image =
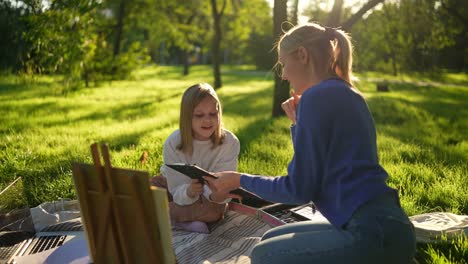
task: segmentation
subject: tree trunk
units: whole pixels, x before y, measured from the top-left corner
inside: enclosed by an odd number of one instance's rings
[[[220,46],[222,37],[221,26],[221,18],[223,14],[226,4],[226,0],[223,0],[223,6],[219,12],[218,12],[216,0],[211,0],[212,11],[213,21],[213,25],[215,33],[213,37],[212,50],[212,61],[213,65],[214,83],[214,88],[217,89],[222,87],[222,84],[220,70]]]
[[[358,21],[359,21],[366,12],[373,8],[378,4],[385,1],[386,0],[372,0],[368,2],[364,5],[364,6],[349,18],[348,20],[341,24],[341,28],[346,31],[349,31],[352,26]]]
[[[182,58],[184,67],[183,68],[183,75],[186,76],[189,74],[189,68],[190,64],[189,51],[183,50],[182,53]]]
[[[215,23],[214,27],[215,31],[215,34],[213,38],[212,49],[212,61],[213,65],[214,83],[214,88],[217,89],[222,87],[222,83],[220,71],[220,52],[221,32],[219,19],[215,19]],[[217,0],[213,0],[211,1],[215,1]]]
[[[164,54],[165,56],[165,43],[163,40],[161,43],[160,41],[159,52],[159,64],[163,65],[166,64],[165,58]]]
[[[391,54],[392,68],[393,72],[393,76],[397,76],[398,74],[397,68],[396,55],[394,51],[392,49]]]
[[[113,54],[113,58],[114,58],[119,54],[123,31],[123,23],[125,11],[125,4],[126,0],[121,0],[119,6],[117,21],[116,30],[116,36],[114,44]]]
[[[299,0],[293,0],[293,3],[291,13],[291,22],[293,25],[297,25],[299,21],[298,20],[298,15],[299,9],[298,11],[299,4]]]
[[[183,75],[186,76],[189,74],[190,60],[190,50],[191,48],[184,47],[182,51],[182,62],[184,67],[183,68]],[[195,11],[190,17],[188,17],[186,21],[184,21],[184,17],[178,17],[179,24],[180,23],[188,26],[192,24],[193,21],[197,14]],[[192,43],[188,33],[185,33],[184,36],[185,41],[190,44],[191,47]]]
[[[289,83],[281,78],[280,74],[275,74],[275,79],[274,98],[273,103],[272,116],[275,117],[281,116],[285,114],[281,107],[281,103],[288,99],[290,95],[289,94]],[[274,3],[273,14],[274,32],[274,38],[277,39],[283,34],[281,26],[282,22],[287,21],[287,0],[275,0]],[[276,60],[277,62],[277,54],[275,51]]]
[[[389,12],[388,8],[384,5],[382,9],[383,10],[384,18],[387,20],[383,23],[387,25],[388,29],[384,31],[384,34],[386,41],[389,45],[389,52],[392,68],[392,72],[394,76],[397,76],[397,48],[394,41],[391,40],[399,39],[398,38],[398,34],[395,28],[392,27],[391,24],[392,19],[394,19],[390,13]]]
[[[334,3],[333,7],[328,17],[327,26],[336,27],[340,24],[341,20],[341,12],[342,14],[344,0],[335,0]]]

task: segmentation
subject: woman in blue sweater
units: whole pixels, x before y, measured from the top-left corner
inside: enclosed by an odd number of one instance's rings
[[[362,95],[352,84],[352,45],[349,37],[344,31],[311,23],[294,27],[282,36],[278,43],[279,64],[283,67],[282,78],[289,81],[294,90],[294,96],[281,105],[293,123],[291,130],[294,155],[288,167],[288,175],[283,177],[271,177],[251,175],[245,173],[227,172],[216,173],[218,180],[206,177],[214,200],[223,200],[231,190],[240,187],[252,192],[269,201],[292,204],[314,203],[317,208],[330,222],[321,223],[305,222],[290,224],[275,228],[266,233],[251,254],[252,263],[395,263],[399,264],[410,263],[415,253],[415,238],[412,224],[400,206],[397,191],[385,184],[388,174],[379,163],[376,142],[376,134],[372,116]]]

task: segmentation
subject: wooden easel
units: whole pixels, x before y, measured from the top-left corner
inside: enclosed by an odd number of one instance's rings
[[[94,165],[82,164],[73,164],[72,170],[81,210],[91,258],[94,263],[175,263],[175,258],[172,246],[172,239],[166,191],[149,185],[149,174],[145,172],[111,167],[109,148],[104,143],[101,148],[104,165],[102,165],[98,145],[93,143],[91,149]]]

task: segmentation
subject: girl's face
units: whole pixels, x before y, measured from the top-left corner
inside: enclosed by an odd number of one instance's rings
[[[204,141],[209,140],[211,136],[218,127],[219,125],[219,114],[217,101],[211,97],[206,97],[194,108],[192,118],[192,133],[194,139]]]
[[[296,94],[301,95],[304,91],[310,87],[312,83],[311,80],[312,75],[309,70],[307,58],[301,58],[297,51],[293,52],[285,52],[281,49],[280,51],[279,61],[282,66],[282,79],[288,81],[293,88]]]

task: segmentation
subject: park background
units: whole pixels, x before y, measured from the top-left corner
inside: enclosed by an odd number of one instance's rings
[[[279,35],[291,24],[316,21],[329,26],[340,27],[351,33],[355,50],[354,69],[359,79],[356,84],[366,98],[376,123],[380,161],[390,175],[389,184],[399,190],[404,208],[408,215],[439,211],[468,215],[468,74],[468,6],[461,0],[371,0],[367,1],[279,0],[108,0],[26,1],[0,0],[0,191],[10,187],[0,198],[0,213],[63,198],[76,199],[70,166],[73,161],[91,162],[89,147],[93,142],[106,142],[110,145],[113,165],[142,170],[158,175],[162,161],[162,145],[167,136],[177,127],[181,94],[189,86],[198,82],[208,82],[216,88],[223,105],[225,126],[237,135],[242,145],[238,170],[267,175],[284,175],[292,153],[289,132],[289,122],[280,109],[280,103],[289,96],[289,85],[281,80],[275,67],[276,55],[273,46]],[[418,244],[418,263],[468,263],[468,239],[463,238],[434,245]]]

